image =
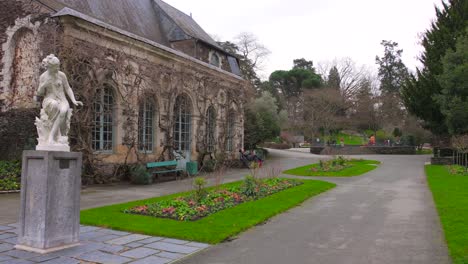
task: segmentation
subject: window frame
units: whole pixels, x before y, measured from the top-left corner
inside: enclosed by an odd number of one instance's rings
[[[111,153],[114,151],[115,139],[115,108],[116,104],[115,95],[113,87],[109,84],[105,84],[96,90],[96,94],[95,99],[93,103],[93,114],[94,118],[92,131],[91,146],[94,152],[99,153]],[[96,130],[98,122],[100,127]],[[95,139],[97,135],[99,139]],[[107,149],[106,146],[111,146]],[[107,134],[107,137],[104,136]]]
[[[226,151],[231,152],[234,150],[235,127],[236,119],[235,112],[234,110],[230,110],[228,113],[227,119],[226,138]]]
[[[192,107],[190,98],[187,95],[183,94],[176,97],[173,109],[174,109],[173,116],[174,123],[173,128],[173,146],[174,150],[179,151],[191,151],[192,135]],[[178,107],[181,105],[186,107]]]
[[[212,153],[214,153],[216,149],[216,126],[217,124],[216,111],[213,105],[210,105],[207,110],[206,115],[206,148],[207,152]]]
[[[138,113],[138,151],[141,153],[153,153],[155,146],[155,131],[156,131],[155,127],[156,105],[152,99],[146,98],[140,102]],[[147,127],[150,127],[150,135],[146,134],[148,133]],[[151,120],[148,120],[148,114],[152,115],[151,116]],[[151,139],[148,145],[147,140]],[[151,147],[146,147],[149,145]],[[150,109],[147,108],[150,107]]]

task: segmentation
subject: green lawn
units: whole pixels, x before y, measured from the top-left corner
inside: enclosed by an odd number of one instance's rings
[[[339,171],[329,172],[316,172],[309,170],[313,167],[318,167],[320,163],[310,164],[305,166],[299,167],[284,171],[283,173],[286,174],[301,176],[322,176],[341,177],[345,177],[356,176],[361,175],[374,169],[378,167],[377,165],[381,162],[374,160],[353,160],[349,162],[353,165],[352,166]]]
[[[454,264],[468,263],[468,176],[456,175],[451,174],[445,166],[437,165],[426,165],[426,172],[428,181],[440,218],[444,230],[447,243]]]
[[[327,136],[322,139],[322,142],[326,142],[330,140],[336,140],[336,144],[340,144],[340,139],[343,138],[344,140],[344,144],[347,145],[362,145],[366,143],[366,141],[360,136],[351,135],[340,133],[339,134],[331,136]]]
[[[321,193],[334,187],[335,184],[321,181],[309,180],[305,180],[303,184],[274,194],[259,200],[243,203],[231,208],[226,209],[196,221],[182,221],[139,215],[122,213],[122,209],[154,202],[179,196],[184,193],[181,193],[160,197],[91,209],[81,211],[81,223],[87,225],[92,225],[156,236],[161,236],[184,239],[209,243],[213,244],[221,242],[255,225],[263,222],[275,215],[280,213],[299,204],[310,197]],[[239,182],[224,185],[241,184]]]

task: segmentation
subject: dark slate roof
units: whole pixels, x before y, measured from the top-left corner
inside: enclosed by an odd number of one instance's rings
[[[201,40],[219,49],[223,50],[197,23],[192,17],[184,13],[161,0],[153,0],[170,18],[183,32],[193,38]],[[169,35],[168,38],[170,41],[174,41],[181,40],[174,36]]]
[[[156,42],[170,47],[169,41],[176,41],[193,38],[200,40],[222,51],[224,51],[192,18],[179,10],[160,0],[36,0],[58,11],[67,7],[89,16],[96,18],[104,22]],[[162,13],[157,11],[162,10]]]
[[[70,8],[64,7],[59,11],[54,14],[53,17],[70,16],[75,17],[94,24],[104,28],[143,42],[158,48],[177,55],[188,60],[205,66],[214,70],[222,72],[238,79],[242,80],[242,78],[237,74],[222,70],[221,68],[214,66],[190,56],[180,51],[175,50],[169,47],[144,37],[140,36],[117,27],[100,20],[96,18],[92,17]]]
[[[164,45],[169,46],[169,43],[165,34],[160,27],[160,20],[155,10],[153,0],[37,0],[59,12],[63,7],[68,7],[87,15],[93,17],[124,30],[146,38]]]

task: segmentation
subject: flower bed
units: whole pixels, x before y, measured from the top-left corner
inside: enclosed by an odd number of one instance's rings
[[[468,173],[467,168],[464,167],[459,165],[448,165],[446,167],[450,174],[455,175],[461,175],[468,176]]]
[[[313,172],[335,172],[340,171],[344,169],[349,168],[353,165],[349,163],[351,160],[346,159],[341,156],[338,156],[338,157],[328,161],[324,161],[320,160],[318,164],[315,166],[313,166],[309,169]]]
[[[289,188],[303,184],[301,181],[290,179],[281,179],[277,178],[263,179],[256,179],[248,176],[242,184],[224,189],[215,189],[208,191],[204,189],[196,191],[185,196],[180,196],[169,200],[165,200],[158,202],[134,207],[124,210],[125,213],[138,214],[184,221],[194,221],[227,208],[230,208],[242,203],[262,198]]]

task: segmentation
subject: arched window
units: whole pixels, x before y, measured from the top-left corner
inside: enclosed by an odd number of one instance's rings
[[[235,134],[235,130],[234,132],[235,126],[235,112],[231,110],[228,115],[227,121],[226,146],[226,150],[228,151],[232,151],[233,149],[233,142]]]
[[[139,108],[138,131],[139,151],[146,152],[152,152],[154,145],[154,119],[155,107],[153,101],[149,99],[146,99],[140,104]]]
[[[217,67],[220,67],[220,62],[221,60],[219,55],[214,52],[212,52],[210,57],[210,64]]]
[[[174,127],[173,132],[174,132],[173,136],[174,140],[174,149],[178,151],[190,150],[191,134],[191,104],[189,98],[185,95],[181,95],[176,98],[176,101],[174,107]]]
[[[112,90],[110,86],[106,84],[101,88],[96,91],[95,99],[94,104],[94,125],[92,131],[92,146],[95,151],[112,151],[113,147],[113,116],[114,98]]]
[[[213,106],[210,106],[207,111],[206,122],[206,135],[207,151],[210,152],[214,152],[215,146],[215,141],[216,121],[216,114],[215,110]]]

